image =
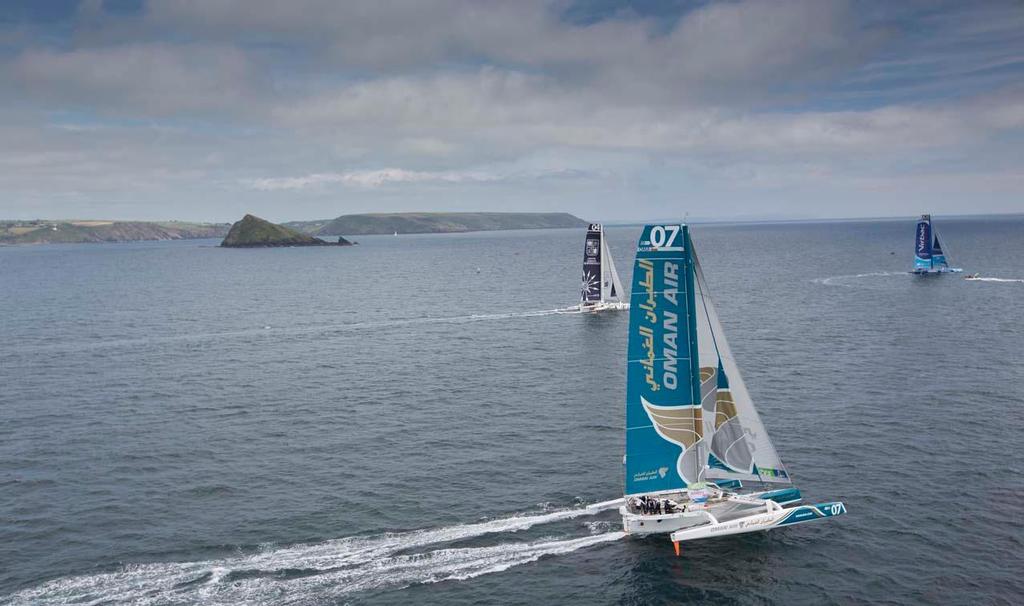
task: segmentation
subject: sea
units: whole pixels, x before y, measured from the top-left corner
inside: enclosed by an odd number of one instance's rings
[[[627,312],[587,315],[554,313],[578,300],[584,231],[579,229],[359,237],[357,247],[225,250],[206,240],[0,248],[0,604],[240,604],[1021,604],[1024,579],[1024,216],[937,219],[952,263],[987,279],[910,276],[915,225],[908,220],[693,225],[692,232],[726,334],[769,434],[807,502],[843,500],[849,513],[826,522],[684,544],[679,558],[666,537],[626,537],[614,509],[585,507],[622,496]],[[639,226],[612,226],[607,235],[624,283],[628,284]]]

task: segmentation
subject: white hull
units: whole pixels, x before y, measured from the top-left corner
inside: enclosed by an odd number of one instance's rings
[[[770,530],[774,528],[824,519],[844,514],[846,510],[842,502],[823,503],[815,505],[802,505],[790,508],[784,508],[771,501],[765,501],[765,507],[754,513],[727,521],[716,520],[710,513],[708,523],[678,530],[669,535],[678,548],[678,543],[691,540]]]
[[[626,302],[601,302],[594,304],[580,305],[578,310],[582,313],[595,313],[603,311],[618,311],[629,310],[630,304]]]
[[[629,310],[629,303],[623,302],[601,302],[586,305],[580,304],[555,310],[558,313],[572,314],[581,313],[597,313],[605,311],[618,311]]]
[[[790,499],[779,502],[769,499],[768,495],[777,494],[776,491],[742,494],[724,493],[710,500],[704,505],[696,505],[689,503],[684,493],[668,493],[656,495],[680,503],[678,511],[671,513],[645,514],[631,510],[625,505],[619,508],[623,523],[623,530],[628,534],[638,535],[671,533],[676,531],[739,518],[765,512],[767,507],[780,507],[799,503],[801,499],[798,492]]]

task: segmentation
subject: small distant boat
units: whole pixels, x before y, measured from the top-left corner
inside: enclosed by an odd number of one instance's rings
[[[626,534],[669,534],[678,555],[681,541],[767,530],[846,514],[842,501],[806,505],[776,451],[746,389],[722,329],[686,225],[646,225],[639,240],[632,282],[627,361],[624,500],[619,510]],[[747,483],[759,483],[759,489],[747,489]]]
[[[932,222],[929,214],[923,214],[917,225],[915,241],[915,252],[914,267],[911,273],[921,275],[952,273],[962,272],[961,268],[950,267],[941,245],[936,228]]]
[[[597,312],[607,310],[629,310],[629,303],[624,301],[624,292],[609,249],[602,224],[590,224],[585,239],[581,290],[579,312]]]
[[[398,234],[399,236],[398,231],[395,231],[393,235],[396,236],[398,236]]]
[[[965,280],[970,280],[972,281],[981,280],[981,276],[977,273],[972,273],[974,274],[969,274],[965,276]]]

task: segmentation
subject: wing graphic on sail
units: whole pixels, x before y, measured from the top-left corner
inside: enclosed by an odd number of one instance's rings
[[[707,477],[717,479],[755,480],[786,483],[791,481],[768,435],[748,393],[726,339],[708,289],[696,250],[691,244],[691,254],[694,260],[696,289],[697,331],[698,335],[704,434],[710,438]]]
[[[693,270],[686,227],[678,225],[648,225],[644,229],[638,244],[631,291],[627,370],[625,494],[635,494],[683,488],[701,477],[708,457],[697,367]]]

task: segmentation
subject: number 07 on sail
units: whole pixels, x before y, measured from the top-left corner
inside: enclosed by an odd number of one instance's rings
[[[625,497],[620,511],[627,534],[669,533],[678,553],[680,541],[759,531],[833,517],[845,513],[843,502],[801,504],[801,495],[779,457],[745,387],[721,327],[687,225],[647,225],[639,239],[632,281],[627,359]],[[757,483],[760,489],[750,491],[743,484]]]

